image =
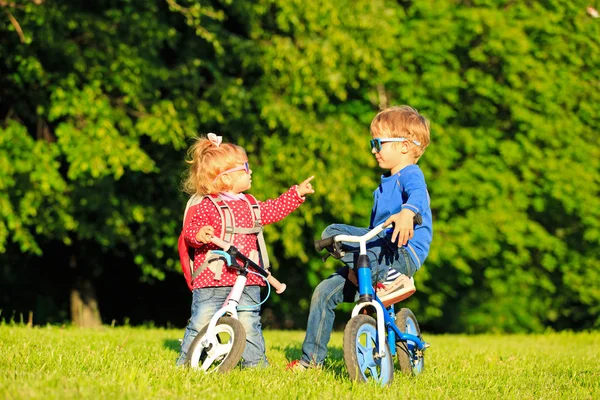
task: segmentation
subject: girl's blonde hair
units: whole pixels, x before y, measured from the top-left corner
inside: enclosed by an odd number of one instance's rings
[[[370,127],[371,132],[374,137],[398,138],[403,137],[412,141],[413,140],[420,142],[420,145],[414,145],[413,155],[417,161],[430,143],[430,124],[428,120],[415,109],[407,105],[390,107],[383,110],[376,115],[372,121]]]
[[[222,177],[215,179],[222,172],[235,167],[247,161],[247,154],[243,148],[231,143],[222,143],[218,146],[205,137],[198,137],[188,150],[186,161],[189,167],[185,174],[183,182],[183,191],[191,195],[195,194],[200,195],[212,194],[230,190],[232,188],[223,182]]]

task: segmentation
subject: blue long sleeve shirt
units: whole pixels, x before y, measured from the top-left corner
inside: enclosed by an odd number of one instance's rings
[[[384,222],[392,215],[396,214],[406,207],[416,213],[420,213],[423,221],[421,225],[415,226],[414,235],[405,246],[408,250],[417,267],[420,268],[428,254],[433,235],[432,220],[429,195],[423,173],[417,165],[413,164],[405,167],[396,174],[388,176],[382,175],[380,184],[374,192],[374,203],[371,215],[370,229]]]

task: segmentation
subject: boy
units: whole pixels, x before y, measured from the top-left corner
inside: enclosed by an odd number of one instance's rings
[[[340,234],[361,235],[381,223],[394,224],[392,233],[384,231],[367,243],[367,249],[371,265],[374,282],[386,279],[385,285],[378,284],[377,296],[388,305],[406,298],[415,291],[412,276],[421,266],[428,254],[432,236],[432,220],[428,192],[423,174],[416,164],[430,142],[429,121],[408,105],[385,109],[376,115],[371,124],[371,151],[381,168],[390,171],[381,177],[381,183],[374,192],[374,201],[369,229],[339,224],[329,225],[322,234],[323,238]],[[335,316],[334,310],[340,302],[354,302],[357,294],[356,277],[353,268],[356,254],[348,253],[342,258],[345,266],[319,284],[312,295],[306,335],[302,348],[303,354],[301,358],[288,364],[289,369],[299,370],[322,365],[325,359]],[[423,222],[415,227],[413,218],[419,213]]]

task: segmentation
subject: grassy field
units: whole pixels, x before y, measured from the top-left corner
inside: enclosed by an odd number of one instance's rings
[[[296,373],[284,370],[288,361],[299,358],[304,333],[296,331],[265,331],[271,366],[260,370],[236,370],[227,375],[207,374],[176,368],[174,364],[183,330],[174,330],[124,327],[95,330],[53,327],[28,328],[22,325],[0,324],[0,399],[20,399],[41,398],[48,399],[91,398],[134,399],[162,398],[237,399],[243,398],[278,399],[347,399],[384,398],[395,399],[445,398],[592,399],[600,399],[600,333],[553,333],[542,335],[425,335],[431,347],[426,354],[426,370],[420,377],[406,377],[397,373],[389,387],[351,383],[348,379],[343,360],[341,332],[336,332],[332,339],[328,361],[323,369]]]

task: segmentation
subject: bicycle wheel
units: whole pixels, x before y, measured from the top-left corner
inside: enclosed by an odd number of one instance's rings
[[[402,341],[398,340],[396,343],[397,358],[399,363],[401,372],[404,374],[411,374],[418,375],[424,370],[424,358],[423,354],[412,341]],[[420,329],[416,318],[410,309],[406,308],[402,308],[396,315],[396,325],[402,333],[412,334],[422,340]]]
[[[208,330],[208,324],[200,331],[192,343],[187,353],[186,363],[193,369],[200,369],[210,372],[218,371],[220,373],[225,373],[231,370],[237,365],[240,360],[246,344],[246,333],[243,326],[238,320],[231,317],[220,317],[215,327],[216,345],[205,347],[201,344]]]
[[[350,379],[365,382],[369,380],[374,380],[382,385],[386,385],[391,383],[393,379],[393,360],[387,342],[385,338],[381,338],[385,343],[384,349],[386,353],[384,357],[379,357],[378,352],[378,346],[377,327],[375,319],[367,315],[357,315],[348,322],[344,331],[344,339],[343,346],[345,363],[349,373]]]

